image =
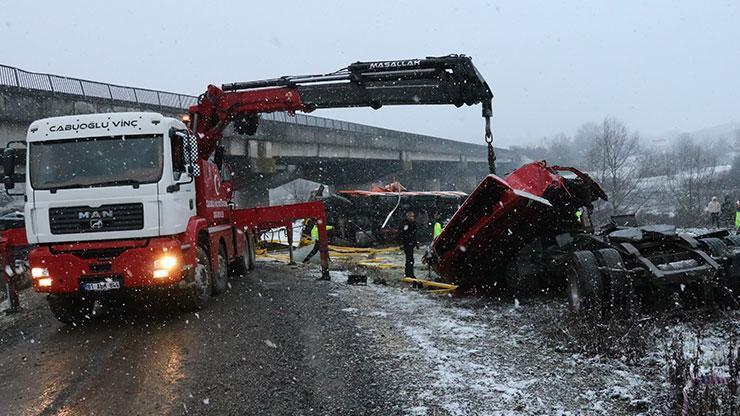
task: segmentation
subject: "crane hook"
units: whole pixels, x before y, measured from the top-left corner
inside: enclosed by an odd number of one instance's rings
[[[491,116],[485,116],[485,142],[487,143],[488,151],[488,158],[489,170],[490,174],[496,174],[496,164],[495,166],[496,159],[495,152],[492,144],[493,140],[493,135],[491,129]]]

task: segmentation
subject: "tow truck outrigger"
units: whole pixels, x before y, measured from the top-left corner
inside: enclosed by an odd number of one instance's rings
[[[241,274],[254,266],[254,233],[263,228],[288,224],[299,218],[316,218],[319,226],[323,275],[329,277],[324,210],[321,202],[238,210],[231,202],[233,187],[221,144],[225,128],[232,123],[237,134],[255,134],[261,113],[280,111],[312,111],[319,108],[366,107],[377,109],[386,105],[452,104],[457,106],[482,104],[489,143],[493,93],[467,56],[452,55],[422,59],[376,62],[358,62],[332,74],[282,77],[268,80],[209,86],[196,105],[189,108],[188,123],[154,113],[116,113],[66,116],[37,120],[30,125],[27,136],[25,227],[28,241],[35,246],[28,256],[35,291],[47,293],[51,310],[59,320],[69,323],[83,320],[97,300],[114,294],[160,288],[176,293],[187,308],[201,309],[211,297],[227,290],[229,269]],[[16,149],[8,148],[4,154],[6,190],[13,190]]]

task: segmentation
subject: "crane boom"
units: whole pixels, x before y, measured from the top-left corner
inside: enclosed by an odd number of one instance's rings
[[[489,121],[492,116],[492,93],[487,83],[474,66],[470,57],[463,55],[449,55],[441,57],[390,61],[356,62],[341,70],[329,74],[290,76],[264,80],[225,84],[220,87],[209,85],[197,104],[189,108],[190,128],[198,134],[200,157],[208,157],[222,139],[225,127],[233,122],[236,132],[243,134],[255,134],[260,113],[283,111],[292,112],[299,111],[308,112],[323,108],[369,107],[378,109],[386,105],[418,105],[451,104],[457,106],[482,104],[482,114],[487,122],[486,137],[490,135]]]

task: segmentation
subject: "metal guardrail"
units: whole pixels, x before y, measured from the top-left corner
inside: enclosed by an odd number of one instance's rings
[[[7,86],[42,91],[75,95],[100,99],[105,99],[180,109],[186,109],[197,102],[197,97],[169,92],[123,86],[49,74],[31,72],[0,64],[0,86]]]
[[[0,86],[13,87],[25,89],[75,95],[93,98],[127,102],[151,106],[157,106],[172,109],[186,110],[190,106],[197,103],[197,97],[184,94],[118,85],[50,74],[30,72],[13,67],[0,64]],[[300,114],[292,115],[282,112],[260,114],[263,119],[301,125],[318,127],[351,132],[365,133],[377,137],[392,137],[396,139],[423,140],[450,140],[435,137],[382,128],[338,120]],[[458,143],[462,146],[471,146],[471,143]]]

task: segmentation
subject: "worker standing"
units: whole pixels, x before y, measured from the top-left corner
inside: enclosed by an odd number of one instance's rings
[[[402,223],[400,233],[401,245],[405,255],[405,277],[415,278],[414,269],[414,249],[417,245],[416,231],[415,214],[412,210],[406,212],[405,220]]]
[[[706,210],[709,214],[710,218],[710,225],[714,227],[719,228],[720,224],[721,205],[717,197],[715,195],[711,200],[707,206]]]
[[[320,246],[318,224],[315,224],[311,230],[311,237],[314,242],[314,246],[307,256],[303,259],[302,263],[308,263],[315,254],[319,252]],[[333,226],[327,225],[326,224],[327,238],[329,238],[329,231],[333,230]]]
[[[442,224],[441,215],[439,212],[435,212],[434,216],[433,217],[433,238],[436,239],[441,233],[443,228]]]
[[[735,222],[736,234],[740,234],[740,200],[739,200],[737,201],[736,202],[736,207]]]

